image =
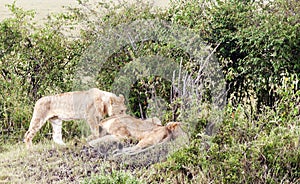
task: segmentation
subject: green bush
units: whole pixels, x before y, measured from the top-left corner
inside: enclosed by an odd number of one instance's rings
[[[171,155],[165,163],[158,164],[153,167],[153,174],[148,178],[150,182],[177,182],[184,183],[188,181],[194,183],[207,183],[211,182],[222,183],[295,183],[299,182],[300,174],[300,131],[299,110],[295,103],[299,102],[299,95],[298,91],[292,92],[298,82],[296,75],[289,78],[284,78],[281,85],[285,86],[277,92],[282,96],[282,100],[277,102],[274,108],[265,107],[262,111],[263,113],[249,118],[246,116],[248,108],[241,105],[234,107],[227,105],[224,118],[216,134],[211,137],[201,133],[203,130],[199,133],[195,135],[188,147],[182,149]]]
[[[253,109],[253,113],[260,110],[265,105],[273,107],[275,102],[282,97],[276,91],[281,87],[280,79],[284,76],[292,74],[299,75],[299,30],[300,26],[299,17],[300,17],[299,10],[300,5],[298,1],[287,1],[277,0],[266,3],[261,1],[205,1],[193,0],[191,1],[183,1],[179,3],[174,2],[168,13],[169,13],[168,20],[188,26],[198,32],[202,37],[206,41],[214,46],[218,46],[216,54],[217,54],[227,81],[228,97],[237,105],[240,103],[250,103]]]
[[[236,113],[234,118],[231,117],[231,113],[229,113],[215,136],[211,137],[202,136],[194,139],[189,146],[175,153],[164,163],[155,166],[155,171],[151,178],[150,182],[159,181],[170,181],[166,179],[174,175],[180,176],[181,175],[186,176],[183,178],[173,178],[172,182],[184,182],[188,177],[190,182],[196,183],[209,182],[213,181],[217,183],[278,183],[282,182],[289,183],[297,183],[300,176],[299,170],[300,166],[299,135],[300,135],[299,122],[296,123],[295,120],[277,126],[266,126],[264,120],[259,121],[249,120],[242,118],[237,118],[244,113]],[[279,117],[269,114],[269,118],[271,122],[275,120]]]
[[[224,66],[232,89],[229,94],[234,93],[238,104],[245,97],[247,98],[254,93],[257,99],[256,106],[256,110],[260,111],[263,106],[267,105],[271,107],[275,105],[274,102],[281,98],[276,89],[281,87],[279,82],[282,76],[290,74],[299,74],[299,68],[297,63],[299,60],[299,42],[297,41],[299,36],[299,11],[292,15],[290,11],[286,6],[284,1],[276,1],[265,6],[258,3],[245,3],[232,1],[232,3],[225,2],[216,7],[211,9],[214,25],[220,24],[222,27],[210,28],[219,31],[211,33],[217,35],[216,42],[221,42],[220,55],[227,60]],[[292,1],[294,7],[299,7],[296,1]]]
[[[142,182],[138,180],[129,174],[122,172],[116,171],[112,171],[112,173],[104,173],[100,175],[94,176],[90,177],[92,178],[87,179],[82,183],[86,184],[135,184],[142,183]]]

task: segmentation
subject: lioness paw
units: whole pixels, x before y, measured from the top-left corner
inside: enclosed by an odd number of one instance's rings
[[[54,140],[55,143],[62,146],[66,146],[66,144],[61,140]]]

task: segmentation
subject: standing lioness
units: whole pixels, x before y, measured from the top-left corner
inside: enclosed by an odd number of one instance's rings
[[[53,138],[54,142],[64,145],[62,138],[62,121],[82,119],[86,120],[91,129],[92,135],[96,137],[98,136],[99,132],[97,128],[98,121],[102,119],[107,115],[111,116],[112,115],[122,114],[126,112],[126,107],[124,104],[124,98],[121,94],[118,98],[115,94],[106,91],[102,91],[96,88],[91,89],[86,91],[80,91],[64,93],[56,95],[43,97],[38,100],[35,105],[33,115],[28,131],[26,132],[24,142],[28,145],[26,146],[31,146],[33,138],[37,132],[45,123],[48,119],[52,123],[53,131]]]

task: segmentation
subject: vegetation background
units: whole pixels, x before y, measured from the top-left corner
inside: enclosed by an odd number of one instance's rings
[[[149,167],[144,167],[141,172],[134,170],[128,171],[112,170],[108,176],[106,172],[95,172],[95,175],[82,175],[83,180],[88,183],[108,183],[113,180],[117,183],[161,182],[209,183],[300,183],[300,124],[299,117],[300,31],[300,2],[296,0],[252,1],[225,0],[221,1],[198,0],[180,1],[173,0],[167,9],[155,9],[148,3],[137,1],[132,4],[123,2],[116,4],[105,2],[95,5],[85,1],[79,1],[80,7],[70,8],[68,12],[49,16],[45,24],[39,25],[32,20],[35,15],[33,11],[25,11],[13,4],[8,7],[14,16],[0,21],[0,150],[4,156],[12,148],[6,146],[21,143],[23,136],[28,127],[35,101],[42,96],[72,90],[78,64],[86,49],[107,26],[111,27],[141,19],[159,19],[190,28],[201,37],[206,44],[216,49],[215,54],[226,80],[227,104],[223,111],[224,117],[216,133],[211,136],[206,135],[207,116],[199,114],[194,122],[185,122],[195,124],[189,145],[170,155],[165,161]],[[99,75],[98,88],[110,91],[115,72],[136,56],[161,55],[170,58],[177,62],[183,61],[185,67],[192,72],[194,64],[188,54],[168,43],[146,41],[140,44],[134,49],[129,45],[119,50],[107,61],[108,65]],[[144,117],[147,111],[146,103],[150,97],[148,91],[153,88],[162,98],[169,99],[171,84],[157,77],[150,77],[139,81],[132,87],[130,99],[127,99],[133,114],[139,117]],[[63,133],[66,139],[82,138],[81,125],[74,121],[64,125]],[[174,111],[173,107],[180,106],[180,102],[171,100],[163,121],[175,119],[180,120],[180,111]],[[36,138],[37,142],[51,138],[51,126],[46,124]],[[80,34],[76,34],[76,38],[71,34],[73,29],[80,30]],[[209,96],[203,96],[203,102],[209,102]],[[4,173],[0,178],[13,179]],[[207,113],[213,113],[211,109]]]

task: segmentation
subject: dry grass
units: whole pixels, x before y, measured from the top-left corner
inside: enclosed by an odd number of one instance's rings
[[[6,146],[4,152],[0,154],[0,183],[10,182],[15,183],[77,183],[90,176],[105,171],[107,161],[103,160],[103,155],[99,154],[96,150],[88,148],[81,144],[77,143],[71,144],[65,147],[59,147],[49,142],[45,142],[36,145],[28,151],[23,144],[21,145]]]
[[[152,164],[166,160],[168,153],[168,148],[164,145],[159,146],[146,152],[133,156],[111,157],[111,151],[120,147],[119,143],[114,143],[102,145],[96,148],[89,147],[83,142],[79,141],[69,142],[66,147],[57,146],[51,141],[44,141],[44,142],[36,144],[29,150],[27,150],[24,144],[8,145],[0,147],[0,183],[79,183],[87,180],[93,176],[106,176],[110,175],[115,171],[125,171],[130,175],[135,173],[139,173],[143,170],[147,170]],[[132,143],[125,143],[121,146],[130,146]]]

